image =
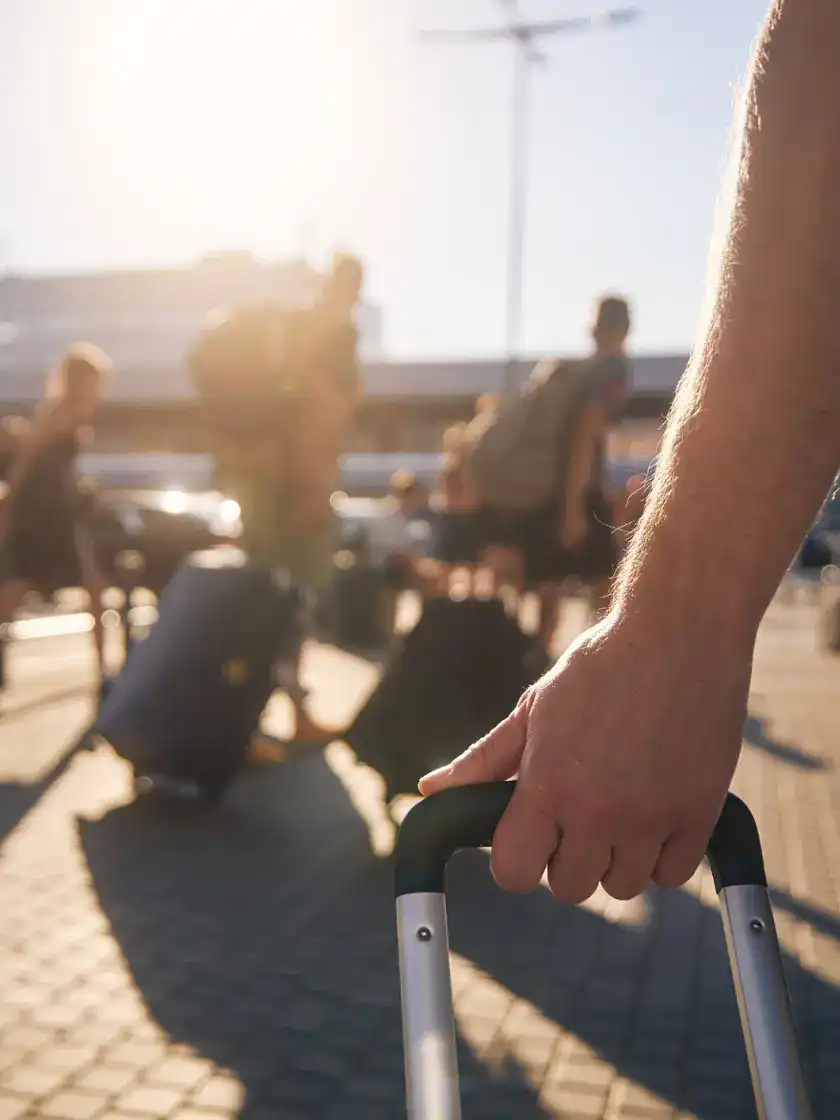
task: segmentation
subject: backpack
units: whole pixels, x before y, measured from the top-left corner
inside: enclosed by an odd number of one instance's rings
[[[446,763],[486,734],[513,710],[525,689],[548,667],[540,657],[535,641],[524,632],[500,600],[467,599],[460,601],[442,597],[428,600],[416,625],[393,652],[378,684],[343,737],[361,762],[378,771],[385,780],[387,803],[400,794],[416,793],[418,779],[432,768]]]
[[[295,381],[295,357],[304,328],[304,313],[269,304],[238,307],[211,322],[201,335],[189,354],[188,367],[199,396],[206,423],[213,431],[242,436],[272,429],[298,391]]]
[[[540,362],[517,395],[502,403],[498,410],[478,416],[467,431],[465,466],[480,505],[511,511],[537,510],[555,504],[562,496],[572,433],[585,399],[593,366],[591,361],[550,361]]]

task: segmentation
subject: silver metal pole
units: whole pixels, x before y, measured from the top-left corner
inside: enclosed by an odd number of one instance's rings
[[[719,894],[724,930],[750,1069],[759,1120],[812,1120],[795,1032],[792,1008],[767,888],[758,884],[723,887]]]
[[[443,893],[422,892],[403,895],[397,899],[397,916],[404,1041],[407,1109],[409,1120],[461,1120],[461,1112],[445,901]]]
[[[528,118],[529,68],[532,61],[528,41],[518,37],[515,43],[511,114],[510,179],[508,241],[506,277],[506,320],[505,341],[506,363],[503,388],[507,395],[515,388],[516,370],[519,354],[523,297],[524,265],[524,249],[528,175]]]

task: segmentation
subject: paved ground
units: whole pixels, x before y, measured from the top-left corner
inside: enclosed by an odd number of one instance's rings
[[[44,779],[87,723],[92,672],[83,636],[18,643],[11,657],[12,687],[0,731],[0,1120],[39,1116],[63,1120],[134,1118],[307,1117],[375,1120],[403,1114],[398,992],[388,853],[393,834],[382,810],[377,779],[338,745],[323,758],[252,772],[218,810],[131,800],[125,769],[107,749],[77,755],[46,789]],[[597,897],[583,910],[561,909],[542,891],[527,899],[502,898],[489,881],[483,854],[459,860],[451,882],[452,947],[466,1117],[682,1118],[721,1120],[752,1117],[746,1068],[713,893],[703,873],[683,893],[656,892],[626,907]],[[840,1116],[840,928],[839,865],[840,665],[815,650],[813,607],[797,603],[774,606],[764,627],[755,671],[752,709],[737,787],[751,802],[763,832],[792,988],[810,1063],[820,1120]],[[321,649],[307,666],[326,718],[342,719],[375,679],[370,665]]]

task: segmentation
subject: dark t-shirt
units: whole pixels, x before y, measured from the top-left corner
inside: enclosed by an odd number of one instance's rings
[[[50,535],[58,529],[74,526],[79,513],[80,503],[75,467],[79,442],[74,434],[57,438],[43,448],[22,480],[14,504],[13,527],[37,528]]]
[[[12,560],[15,575],[31,582],[43,590],[51,591],[60,586],[72,586],[79,582],[80,574],[76,532],[81,513],[81,503],[75,469],[79,441],[74,434],[55,439],[42,449],[22,481],[11,508],[5,546]]]

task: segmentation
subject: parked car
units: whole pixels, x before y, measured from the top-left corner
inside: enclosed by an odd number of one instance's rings
[[[102,500],[88,513],[97,559],[102,572],[117,585],[122,585],[126,579],[135,579],[158,595],[165,587],[186,555],[231,540],[231,534],[223,531],[207,516],[188,509],[169,510],[152,500],[139,495],[133,497],[125,496],[116,501]]]

